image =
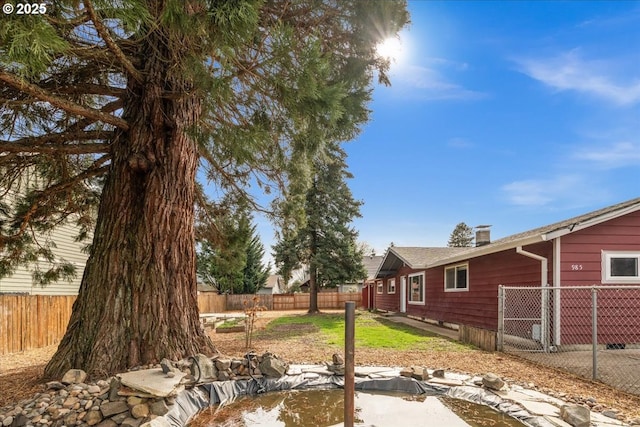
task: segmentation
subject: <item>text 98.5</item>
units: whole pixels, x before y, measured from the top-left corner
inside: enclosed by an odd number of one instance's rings
[[[10,3],[5,3],[2,7],[3,12],[7,15],[15,12],[16,15],[37,15],[46,14],[47,10],[47,6],[46,3],[17,3],[14,5]]]

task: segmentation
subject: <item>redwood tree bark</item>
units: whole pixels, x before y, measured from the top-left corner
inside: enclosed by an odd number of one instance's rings
[[[198,122],[201,112],[201,101],[189,84],[170,68],[174,64],[170,41],[154,33],[148,39],[140,56],[146,62],[141,83],[130,78],[123,116],[129,125],[128,131],[117,134],[112,145],[112,163],[102,194],[92,249],[67,331],[56,353],[46,367],[45,376],[58,378],[69,368],[80,368],[95,376],[110,375],[138,365],[158,362],[164,357],[175,360],[200,352],[213,353],[213,345],[200,326],[197,305],[194,223],[194,200],[198,155],[196,143],[188,136],[188,130]],[[165,96],[169,92],[180,96]]]

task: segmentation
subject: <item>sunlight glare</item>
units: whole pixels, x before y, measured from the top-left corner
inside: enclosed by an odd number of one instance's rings
[[[391,37],[384,40],[377,45],[376,49],[379,56],[386,59],[397,63],[401,59],[403,51],[402,47],[402,43],[399,38],[395,37]]]

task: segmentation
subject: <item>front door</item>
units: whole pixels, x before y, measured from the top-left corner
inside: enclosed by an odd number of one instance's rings
[[[406,312],[407,304],[407,281],[406,276],[402,276],[401,278],[400,295],[400,310],[401,314]]]

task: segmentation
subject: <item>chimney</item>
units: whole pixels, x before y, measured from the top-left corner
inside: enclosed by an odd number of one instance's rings
[[[483,246],[491,243],[490,234],[490,229],[491,225],[479,225],[475,227],[476,232],[475,243],[475,247]]]

